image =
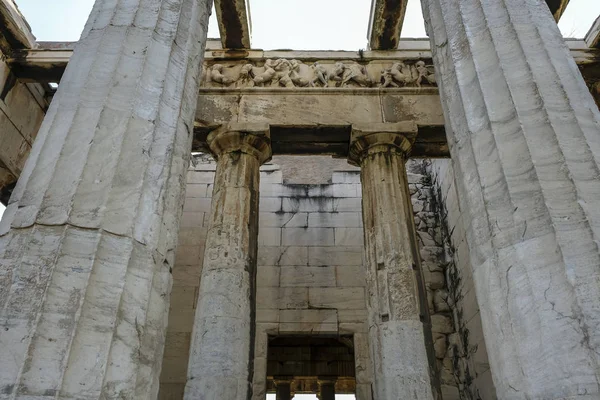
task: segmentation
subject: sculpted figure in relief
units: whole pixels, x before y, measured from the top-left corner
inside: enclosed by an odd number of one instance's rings
[[[219,64],[214,64],[211,70],[210,76],[213,81],[219,83],[226,85],[233,83],[234,80],[230,78],[225,76],[223,73],[224,68],[223,65]]]
[[[329,77],[329,73],[326,68],[317,62],[316,62],[311,66],[314,70],[314,76],[310,83],[311,88],[312,87],[316,86],[315,83],[320,82],[323,86],[324,87],[328,87]]]
[[[416,69],[418,72],[418,78],[416,82],[417,86],[421,88],[421,84],[425,81],[430,84],[434,85],[437,83],[436,78],[434,72],[429,70],[424,61],[418,61],[415,65]]]
[[[274,64],[273,60],[267,59],[265,63],[265,71],[259,74],[256,74],[253,79],[256,86],[264,87],[266,83],[270,83],[276,75],[276,70],[273,68]]]
[[[251,87],[284,87],[288,88],[301,87],[330,87],[334,81],[336,87],[356,86],[365,87],[371,87],[375,85],[385,88],[392,87],[420,87],[424,85],[436,85],[436,78],[432,66],[426,65],[424,61],[418,61],[413,64],[407,64],[402,61],[395,62],[391,67],[382,69],[376,80],[370,77],[367,67],[356,62],[343,62],[339,61],[332,64],[322,64],[318,61],[310,65],[295,59],[290,60],[284,59],[267,59],[262,67],[256,66],[250,63],[225,66],[221,64],[215,64],[207,70],[207,80],[225,86],[233,85],[238,88]]]
[[[238,77],[237,86],[240,87],[252,87],[254,86],[253,65],[251,64],[245,64],[241,69],[239,79]]]
[[[301,76],[300,73],[300,66],[303,64],[297,60],[294,59],[290,61],[291,70],[290,73],[290,77],[294,85],[298,86],[299,87],[304,87],[308,86],[311,82],[307,79]]]
[[[342,62],[336,62],[330,75],[330,79],[331,79],[337,82],[342,82],[344,79],[344,72],[346,71],[346,67],[344,63]]]
[[[365,67],[357,63],[353,63],[349,65],[344,65],[345,69],[342,80],[341,84],[342,86],[346,85],[351,81],[355,82],[361,86],[368,87],[372,86],[374,82],[373,81],[368,74],[368,72]]]

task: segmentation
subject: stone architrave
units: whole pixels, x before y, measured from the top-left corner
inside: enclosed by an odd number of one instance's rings
[[[259,167],[271,158],[271,150],[268,124],[238,124],[232,123],[213,131],[208,137],[208,145],[217,162],[210,217],[190,355],[185,399],[223,400],[247,400],[250,396],[253,377],[256,287],[256,264],[258,232],[259,194]]]
[[[434,63],[446,120],[446,126],[467,237],[477,299],[480,310],[491,370],[499,399],[596,399],[600,397],[600,232],[600,114],[545,2],[534,0],[423,0],[422,4],[434,55]]]
[[[396,399],[432,399],[432,390],[428,357],[425,344],[425,331],[422,317],[428,313],[421,297],[423,292],[419,258],[405,164],[417,133],[417,125],[412,122],[393,124],[372,124],[353,127],[349,158],[351,163],[361,167],[363,214],[365,242],[369,333],[370,348],[374,370],[374,398],[383,400]]]
[[[0,226],[0,397],[15,399],[151,399],[157,396],[169,305],[171,276],[192,137],[192,131],[211,0],[97,0],[42,126]]]

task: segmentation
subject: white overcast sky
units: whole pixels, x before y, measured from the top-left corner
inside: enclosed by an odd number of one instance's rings
[[[366,40],[371,0],[250,0],[250,4],[253,27],[252,44],[254,48],[263,49],[358,50],[366,47]],[[17,4],[30,24],[37,39],[41,41],[74,41],[78,40],[94,0],[16,0]],[[571,0],[559,24],[560,29],[565,37],[583,38],[594,21],[600,14],[600,0]],[[419,0],[409,0],[407,14],[402,34],[403,37],[425,37],[424,25]],[[209,37],[218,37],[218,26],[213,12],[209,29]],[[0,216],[4,208],[0,203]]]

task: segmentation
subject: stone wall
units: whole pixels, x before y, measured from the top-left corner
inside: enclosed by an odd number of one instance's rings
[[[447,285],[444,289],[438,290],[433,296],[434,309],[446,316],[451,316],[454,333],[446,336],[446,342],[436,341],[435,348],[438,359],[444,354],[441,371],[442,383],[455,388],[446,387],[446,394],[452,393],[452,397],[447,396],[443,399],[458,398],[468,400],[495,400],[496,396],[491,374],[481,322],[480,312],[475,293],[465,228],[468,221],[468,214],[461,205],[458,197],[452,160],[435,160],[422,162],[423,172],[431,178],[435,216],[438,221],[434,237],[435,251],[421,251],[424,259],[431,256],[438,259],[432,265],[442,265]]]
[[[255,363],[255,399],[263,399],[266,390],[267,336],[280,334],[327,335],[347,334],[354,335],[357,389],[357,399],[371,399],[370,384],[372,380],[366,321],[365,286],[360,178],[358,170],[342,160],[334,160],[321,157],[275,157],[272,163],[261,168],[260,226],[257,277],[257,321]],[[454,282],[456,265],[465,266],[464,262],[453,263],[453,251],[442,223],[444,219],[438,201],[441,192],[449,193],[450,189],[440,183],[441,164],[412,160],[408,165],[409,180],[431,316],[434,345],[444,400],[479,398],[465,396],[472,388],[487,384],[484,377],[489,376],[483,339],[472,339],[480,336],[481,328],[471,327],[479,318],[465,319],[464,312],[451,309],[454,303],[476,305],[474,300],[464,299],[454,300],[459,296],[446,285]],[[171,296],[171,307],[161,381],[160,399],[182,399],[186,378],[187,361],[201,269],[215,166],[207,157],[195,157],[188,175],[188,185],[176,262],[173,272],[174,284]],[[466,326],[477,334],[467,337],[468,352],[463,357],[461,335],[465,336]],[[448,199],[454,207],[456,197]],[[480,394],[483,400],[494,398]]]
[[[4,55],[0,54],[0,192],[0,201],[7,201],[7,198],[3,198],[1,193],[3,188],[14,183],[21,173],[45,114],[48,104],[45,94],[40,84],[28,84],[18,81],[4,60]]]

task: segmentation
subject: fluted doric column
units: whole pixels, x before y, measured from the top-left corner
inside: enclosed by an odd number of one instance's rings
[[[192,129],[198,89],[198,77],[203,55],[211,3],[207,0],[97,0],[42,126],[0,226],[0,397],[15,399],[151,399],[156,397],[168,314],[173,260],[192,137]]]
[[[355,125],[353,129],[349,158],[350,162],[361,167],[362,199],[365,242],[369,333],[369,339],[374,371],[374,398],[382,400],[403,399],[432,399],[432,393],[429,363],[425,343],[424,326],[422,320],[427,318],[427,311],[422,298],[422,283],[419,258],[405,164],[418,130],[414,123],[394,124],[372,124],[363,127]]]
[[[211,133],[208,138],[208,144],[217,162],[210,217],[191,350],[185,394],[185,400],[246,400],[250,398],[252,381],[255,323],[256,263],[258,232],[259,192],[259,167],[271,158],[269,129],[267,124],[229,124]]]
[[[446,125],[469,248],[475,286],[493,378],[499,399],[597,399],[600,395],[600,208],[600,114],[545,2],[540,0],[422,0],[446,121]]]

